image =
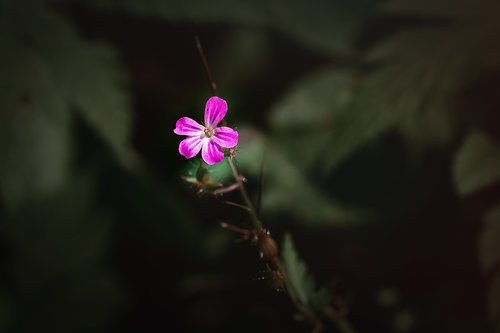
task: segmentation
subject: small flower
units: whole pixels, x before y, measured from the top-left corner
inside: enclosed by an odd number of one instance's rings
[[[189,159],[193,157],[202,151],[202,158],[207,164],[212,165],[221,162],[224,158],[224,154],[222,148],[232,148],[236,146],[238,142],[238,132],[228,127],[216,127],[220,121],[224,118],[227,112],[227,104],[225,100],[215,96],[209,98],[206,104],[204,118],[204,126],[189,117],[182,117],[176,123],[175,134],[188,136],[179,143],[179,153]]]

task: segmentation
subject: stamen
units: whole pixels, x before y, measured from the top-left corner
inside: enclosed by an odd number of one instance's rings
[[[209,138],[213,136],[215,134],[213,129],[207,128],[205,128],[204,131],[205,136]]]

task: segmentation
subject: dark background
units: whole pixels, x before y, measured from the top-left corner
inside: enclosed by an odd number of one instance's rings
[[[240,131],[238,156],[252,198],[257,197],[260,165],[264,160],[263,221],[279,243],[287,231],[293,236],[298,252],[319,284],[333,286],[334,294],[349,305],[348,319],[357,332],[493,332],[500,315],[498,278],[498,215],[489,214],[500,193],[497,181],[500,176],[498,96],[500,59],[498,5],[493,1],[308,1],[97,1],[1,1],[0,159],[0,332],[303,332],[311,330],[310,324],[292,319],[296,311],[285,293],[275,290],[256,248],[233,240],[239,236],[217,226],[218,219],[246,227],[250,222],[244,212],[202,193],[180,178],[198,165],[178,154],[179,137],[172,132],[176,120],[185,115],[201,121],[210,89],[195,46],[194,35],[200,36],[221,95],[229,103],[228,123]],[[231,182],[223,165],[210,173],[218,181]],[[325,331],[337,331],[335,325],[326,324]],[[230,200],[239,201],[238,194],[229,194]]]

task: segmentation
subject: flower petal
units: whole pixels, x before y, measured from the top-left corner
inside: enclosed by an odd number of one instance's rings
[[[211,165],[221,162],[224,158],[224,154],[221,147],[214,141],[212,140],[203,140],[202,155],[203,160],[208,164]]]
[[[210,128],[214,128],[225,116],[227,112],[227,104],[225,100],[220,98],[216,96],[212,96],[214,97],[209,98],[206,104],[204,118],[206,126]]]
[[[215,133],[213,137],[212,138],[213,141],[219,145],[224,148],[231,148],[236,146],[238,142],[238,132],[228,127],[219,127],[214,129]]]
[[[200,136],[191,136],[193,137],[188,137],[180,142],[179,147],[179,153],[184,156],[188,159],[193,157],[198,154],[203,145],[202,142],[203,141]]]
[[[204,130],[204,126],[203,126],[194,120],[188,117],[181,117],[176,123],[176,128],[174,129],[174,133],[179,135],[194,136],[201,136]]]

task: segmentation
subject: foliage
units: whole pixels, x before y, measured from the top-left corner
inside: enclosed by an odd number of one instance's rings
[[[454,165],[454,175],[456,187],[460,195],[466,195],[481,190],[490,185],[500,180],[500,147],[483,133],[475,131],[469,134],[465,139],[459,151],[458,151]]]
[[[446,308],[470,302],[454,299],[453,291],[468,289],[451,283],[444,288],[437,276],[465,252],[478,225],[465,229],[457,218],[482,220],[461,212],[471,201],[497,202],[500,159],[497,122],[482,123],[499,104],[497,96],[482,97],[497,85],[500,66],[499,3],[494,0],[409,0],[379,1],[373,0],[304,2],[279,0],[166,1],[162,0],[19,1],[9,0],[0,3],[0,70],[4,79],[0,84],[0,200],[2,277],[0,281],[0,308],[13,320],[0,320],[0,324],[25,330],[59,331],[105,330],[128,292],[132,293],[135,308],[127,309],[138,317],[124,319],[120,332],[132,322],[165,322],[165,313],[173,313],[166,326],[197,313],[204,323],[214,323],[217,315],[225,322],[242,308],[226,309],[221,303],[242,303],[262,308],[262,299],[246,284],[256,267],[231,256],[242,255],[214,225],[219,208],[179,189],[178,170],[184,159],[175,159],[176,144],[169,135],[172,122],[206,92],[192,81],[204,74],[185,54],[195,54],[194,46],[186,51],[178,40],[192,37],[192,28],[214,38],[217,55],[207,54],[220,88],[227,94],[241,136],[237,154],[240,169],[248,178],[251,190],[259,178],[261,161],[264,165],[263,220],[279,233],[284,227],[315,240],[304,251],[311,267],[324,264],[322,280],[333,280],[337,274],[355,277],[352,284],[362,313],[374,288],[390,283],[400,283],[418,308],[416,320],[439,331],[484,318],[455,320],[461,313],[453,307],[437,321],[432,306]],[[400,159],[413,166],[404,171],[406,181],[428,183],[410,210],[401,210],[398,201],[389,196],[387,206],[397,214],[393,221],[374,216],[373,203],[386,194],[386,187],[370,189],[363,179],[384,179],[382,174],[399,167],[390,160],[380,161],[380,170],[362,157],[386,149],[387,141],[403,141]],[[331,291],[318,287],[299,256],[289,235],[284,236],[283,255],[290,294],[303,315],[314,318],[331,300]],[[499,204],[487,208],[479,238],[478,260],[488,287],[490,317],[498,327],[500,321]],[[189,180],[197,187],[230,182],[230,170],[225,163],[206,168],[191,162]],[[189,275],[201,276],[198,289],[187,297],[175,288]],[[444,258],[443,239],[452,244],[451,227],[461,237],[452,258]],[[141,169],[130,169],[131,143],[143,158]],[[97,173],[81,177],[81,169],[91,163]],[[414,188],[407,187],[396,194],[405,201]],[[203,282],[213,269],[218,283]],[[403,274],[409,260],[416,277]],[[97,39],[104,38],[125,47],[115,48]],[[332,267],[328,256],[338,256],[339,267]],[[468,268],[471,277],[479,285],[480,274]],[[432,188],[447,178],[450,188]],[[131,98],[136,102],[137,120],[132,117]],[[425,269],[436,279],[419,279]],[[126,59],[130,72],[121,67],[121,58]],[[432,173],[438,159],[441,172]],[[253,322],[254,317],[245,317],[240,322]],[[110,247],[115,256],[107,262]],[[158,92],[155,102],[148,93]],[[457,202],[452,181],[461,200]],[[134,91],[127,90],[130,78]],[[473,303],[477,315],[481,307]]]
[[[277,213],[281,211],[287,211],[298,221],[307,225],[342,226],[346,226],[361,219],[365,212],[339,203],[334,198],[328,197],[328,193],[306,177],[304,172],[294,158],[287,155],[285,151],[288,145],[270,140],[254,130],[249,128],[240,130],[240,149],[237,156],[242,168],[255,178],[259,176],[259,165],[256,161],[264,162],[264,186],[262,200],[263,211],[270,213]]]
[[[341,0],[329,1],[323,1],[320,7],[297,1],[276,0],[270,1],[219,0],[214,2],[207,2],[199,0],[191,0],[179,2],[156,0],[138,1],[92,0],[91,3],[101,8],[105,8],[109,10],[122,10],[135,14],[158,17],[174,22],[209,23],[230,22],[262,28],[269,27],[289,36],[307,47],[327,55],[349,54],[353,52],[355,38],[360,29],[359,21],[368,15],[374,0],[358,0],[347,3]]]
[[[72,138],[70,133],[73,125],[71,111],[84,118],[120,157],[124,157],[127,149],[130,121],[129,99],[123,90],[124,75],[120,68],[114,51],[104,44],[88,42],[80,38],[72,25],[62,16],[42,5],[27,7],[9,1],[4,4],[4,21],[0,41],[3,50],[0,61],[1,71],[13,80],[3,82],[0,91],[0,103],[3,107],[1,118],[2,146],[0,150],[2,182],[1,193],[7,204],[14,208],[27,198],[52,192],[62,185],[68,174],[68,167],[71,161]]]
[[[331,302],[332,294],[329,289],[322,287],[317,287],[313,277],[307,268],[304,262],[299,258],[290,233],[284,236],[282,247],[282,256],[285,269],[287,290],[296,305],[298,310],[311,321],[318,314]]]

